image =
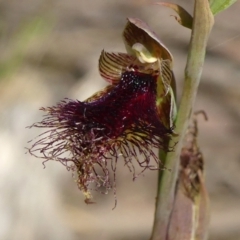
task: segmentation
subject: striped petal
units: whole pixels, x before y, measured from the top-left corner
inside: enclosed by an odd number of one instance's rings
[[[160,77],[163,84],[163,90],[162,90],[165,96],[168,93],[171,85],[171,83],[174,79],[172,70],[171,69],[171,64],[170,60],[164,60],[162,61],[161,61],[159,66],[160,70],[160,74],[159,78]]]
[[[119,81],[123,72],[125,72],[128,66],[129,66],[133,63],[136,58],[128,54],[122,53],[111,53],[105,52],[104,49],[101,53],[99,60],[99,71],[101,76],[108,82],[114,85],[116,85]]]
[[[158,114],[160,120],[164,125],[167,128],[173,128],[174,124],[174,121],[176,117],[177,109],[174,94],[172,89],[170,86],[169,91],[164,97],[157,98],[157,104],[156,102]]]

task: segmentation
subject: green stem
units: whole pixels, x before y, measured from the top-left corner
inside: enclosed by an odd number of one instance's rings
[[[178,136],[173,137],[169,143],[169,146],[174,146],[176,142],[177,144],[173,152],[167,152],[165,160],[165,167],[172,170],[170,171],[165,171],[159,174],[158,190],[156,202],[156,206],[154,223],[151,240],[167,240],[168,228],[175,197],[175,188],[178,176],[179,168],[179,160],[182,147],[182,143],[187,129],[188,123],[192,113],[192,109],[194,104],[201,75],[204,62],[207,42],[214,20],[209,5],[208,0],[195,0],[193,23],[192,32],[187,63],[185,70],[185,78],[183,91],[175,126],[176,124],[175,132],[177,132]]]

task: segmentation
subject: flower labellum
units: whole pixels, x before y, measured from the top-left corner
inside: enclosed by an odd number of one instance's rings
[[[30,126],[32,127],[47,128],[46,132],[40,135],[38,140],[30,147],[29,153],[46,161],[51,160],[58,161],[77,174],[77,180],[78,186],[85,196],[86,204],[91,202],[91,189],[103,188],[105,193],[113,188],[115,193],[115,181],[116,163],[123,160],[133,174],[133,178],[136,178],[135,167],[136,162],[142,168],[141,172],[147,169],[158,169],[160,161],[154,152],[153,147],[169,152],[168,144],[172,131],[173,103],[173,92],[170,84],[173,77],[171,67],[171,55],[156,39],[155,35],[144,32],[134,34],[137,26],[134,22],[143,23],[137,19],[130,19],[124,31],[125,44],[131,44],[126,48],[132,50],[127,53],[110,53],[102,51],[99,61],[99,71],[101,76],[111,84],[84,101],[65,99],[53,107],[41,108],[46,114],[43,120]],[[168,63],[163,69],[162,65],[164,61]],[[163,55],[166,59],[161,58],[161,50]],[[150,41],[154,42],[152,47]],[[155,165],[151,160],[155,160]],[[146,35],[146,39],[142,41]]]

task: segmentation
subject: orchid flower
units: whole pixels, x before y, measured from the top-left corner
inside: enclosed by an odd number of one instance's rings
[[[106,191],[113,188],[115,193],[116,178],[115,177],[117,162],[122,160],[133,174],[133,179],[137,176],[135,170],[135,164],[141,166],[141,173],[147,169],[159,169],[161,162],[154,152],[154,148],[170,151],[168,143],[173,133],[173,121],[176,111],[174,93],[174,78],[172,70],[172,55],[145,23],[138,19],[130,18],[123,32],[123,39],[128,53],[110,53],[102,50],[99,61],[99,74],[110,84],[105,88],[84,101],[66,99],[52,107],[41,108],[45,113],[43,120],[30,126],[47,129],[33,144],[28,150],[31,154],[46,161],[51,160],[59,161],[69,169],[74,171],[79,189],[84,193],[86,203],[91,203],[91,189],[96,189],[100,187]]]

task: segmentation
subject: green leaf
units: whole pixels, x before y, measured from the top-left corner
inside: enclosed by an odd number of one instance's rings
[[[214,15],[215,15],[220,12],[226,9],[236,2],[238,0],[212,0],[208,1],[210,2],[210,7],[213,14]]]

